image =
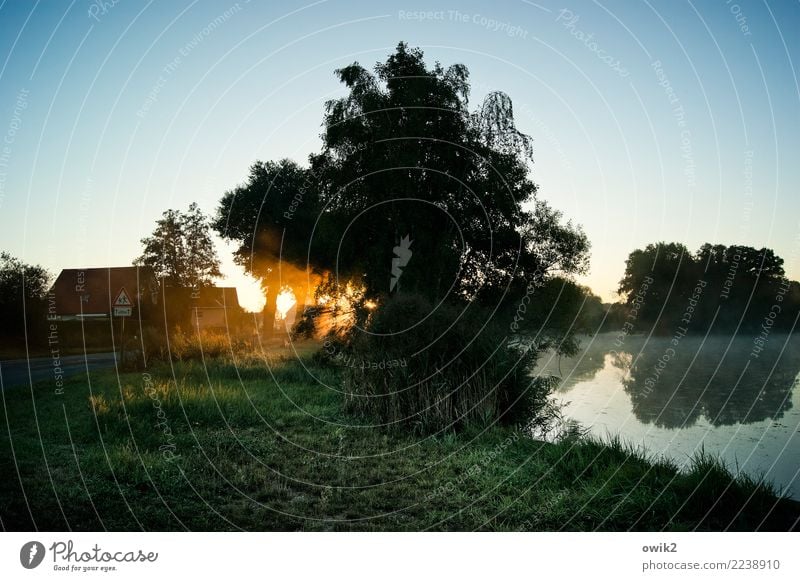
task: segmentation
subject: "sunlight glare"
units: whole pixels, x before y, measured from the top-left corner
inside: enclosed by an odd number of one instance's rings
[[[278,295],[276,299],[276,311],[279,319],[285,319],[287,314],[290,310],[297,302],[294,293],[291,289],[283,289]]]

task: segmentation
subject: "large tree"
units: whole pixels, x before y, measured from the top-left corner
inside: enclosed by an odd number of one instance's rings
[[[248,272],[260,279],[267,298],[265,313],[269,320],[275,315],[275,297],[283,286],[288,285],[294,288],[296,297],[302,302],[308,292],[305,288],[308,274],[303,266],[308,263],[307,244],[319,213],[318,188],[309,171],[287,159],[276,162],[256,162],[252,166],[246,183],[224,194],[213,225],[222,237],[238,242],[238,247],[234,253],[234,260]]]
[[[264,281],[270,302],[290,271],[300,278],[318,275],[317,298],[324,306],[306,310],[302,328],[339,327],[340,353],[377,364],[377,369],[349,371],[346,381],[354,411],[373,413],[383,422],[408,424],[418,429],[443,429],[488,417],[509,422],[539,413],[548,403],[546,384],[534,388],[528,371],[537,351],[523,346],[566,345],[552,328],[557,320],[565,337],[573,330],[584,297],[579,290],[559,293],[551,282],[555,274],[568,277],[585,269],[588,258],[588,242],[584,233],[535,196],[538,188],[531,178],[532,139],[516,129],[511,99],[502,92],[491,92],[477,108],[470,109],[468,71],[464,64],[427,66],[421,51],[400,43],[393,54],[370,71],[356,62],[335,72],[347,90],[344,96],[325,103],[321,152],[310,156],[308,169],[289,161],[254,164],[247,183],[224,195],[214,226],[225,237],[238,242],[237,260]],[[574,296],[572,316],[552,317],[553,303],[568,294]],[[403,360],[409,365],[388,374],[379,365]],[[515,334],[526,337],[525,341],[508,340]]]
[[[491,92],[477,110],[469,111],[469,70],[461,64],[428,68],[419,49],[410,49],[404,43],[371,73],[357,62],[336,72],[350,93],[327,103],[324,121],[323,151],[311,157],[311,168],[320,185],[320,199],[336,230],[336,246],[323,239],[312,241],[314,254],[323,257],[339,276],[361,278],[370,298],[391,292],[393,280],[403,290],[422,294],[433,300],[458,297],[493,302],[508,288],[559,268],[569,275],[583,267],[588,244],[580,231],[558,221],[559,216],[535,198],[537,187],[529,176],[533,140],[516,129],[510,97],[500,92]],[[414,254],[403,266],[401,279],[391,270],[405,243]],[[539,252],[559,237],[570,240],[555,253]]]
[[[214,278],[221,276],[219,259],[212,240],[209,222],[196,203],[192,203],[185,213],[171,209],[166,210],[158,221],[152,235],[141,240],[143,247],[143,254],[135,260],[133,264],[150,266],[168,287],[193,287],[212,285]]]
[[[283,260],[329,275],[335,287],[350,281],[365,288],[364,300],[378,299],[397,292],[414,292],[436,302],[445,299],[493,304],[519,299],[531,285],[556,272],[568,276],[586,268],[589,244],[580,229],[561,221],[561,215],[536,198],[536,186],[529,176],[533,140],[515,128],[511,98],[500,92],[491,93],[475,111],[469,110],[469,72],[463,64],[427,67],[421,51],[400,43],[394,53],[370,71],[356,62],[335,72],[347,89],[346,96],[327,102],[323,122],[323,151],[311,156],[308,170],[290,161],[255,163],[246,184],[224,195],[214,226],[225,237],[239,242],[237,260],[253,273],[268,281]]]

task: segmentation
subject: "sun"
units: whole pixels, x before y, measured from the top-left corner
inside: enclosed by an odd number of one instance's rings
[[[285,319],[288,312],[297,302],[294,292],[290,289],[286,288],[279,293],[276,298],[276,310],[279,319]]]

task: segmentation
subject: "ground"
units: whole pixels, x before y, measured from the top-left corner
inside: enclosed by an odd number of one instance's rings
[[[680,473],[668,463],[652,462],[620,445],[571,439],[555,444],[536,441],[517,429],[493,427],[423,437],[383,427],[367,427],[368,419],[344,415],[338,369],[316,365],[306,352],[299,359],[289,352],[265,359],[252,356],[159,364],[117,376],[113,371],[96,371],[66,380],[62,394],[47,382],[3,391],[3,413],[0,417],[0,517],[4,530],[654,530],[787,530],[798,527],[800,503],[775,497],[770,489],[747,480],[735,480],[713,460],[700,459],[690,473]]]

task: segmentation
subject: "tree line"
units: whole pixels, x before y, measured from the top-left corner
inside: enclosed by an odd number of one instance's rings
[[[630,310],[637,301],[635,327],[665,335],[682,329],[689,333],[745,333],[754,334],[777,331],[785,332],[795,330],[800,312],[800,283],[787,278],[784,269],[784,260],[768,247],[759,249],[741,245],[704,244],[694,253],[681,243],[659,242],[631,252],[626,262],[626,270],[619,286],[623,306]]]

